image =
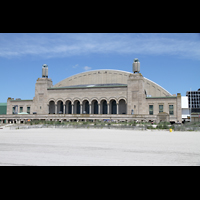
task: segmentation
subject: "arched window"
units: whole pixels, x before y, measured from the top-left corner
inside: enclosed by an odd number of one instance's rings
[[[60,99],[57,103],[57,114],[63,114],[63,103]]]
[[[89,114],[90,112],[89,108],[89,104],[88,100],[84,100],[83,103],[83,114]]]
[[[80,101],[78,100],[77,99],[74,103],[74,114],[80,114]]]
[[[107,114],[107,101],[106,100],[102,100],[101,103],[101,114]]]
[[[117,105],[115,100],[111,100],[110,103],[110,114],[117,114]]]
[[[66,101],[66,114],[72,114],[72,104],[70,100]]]
[[[94,114],[98,114],[99,113],[98,108],[98,104],[97,100],[93,100],[91,104],[92,112],[90,113]]]
[[[49,104],[49,114],[55,114],[55,102],[54,101],[50,101]]]
[[[124,99],[121,99],[119,102],[119,114],[126,114],[127,112],[127,107],[126,103]]]

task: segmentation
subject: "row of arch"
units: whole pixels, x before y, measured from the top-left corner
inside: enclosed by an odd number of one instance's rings
[[[127,109],[126,100],[124,99],[120,99],[118,100],[114,99],[110,99],[109,101],[105,99],[102,99],[99,101],[95,99],[94,99],[91,101],[90,101],[86,99],[82,100],[77,99],[73,101],[69,100],[64,101],[62,100],[53,101],[55,100],[50,100],[48,105],[49,107],[49,114],[125,114],[127,113]]]
[[[117,98],[113,97],[109,98],[103,97],[99,99],[99,98],[94,97],[90,99],[86,97],[85,97],[82,99],[81,99],[77,97],[73,99],[70,98],[64,99],[61,98],[55,99],[52,98],[48,100],[48,103],[50,103],[50,101],[54,101],[56,104],[60,101],[64,102],[71,101],[71,102],[73,105],[76,100],[77,100],[81,102],[84,102],[82,101],[87,100],[91,105],[92,101],[96,100],[99,104],[102,100],[107,100],[105,101],[110,102],[111,100],[115,100],[118,104],[121,99],[125,100],[125,102],[127,102],[126,97],[120,96],[122,97]]]

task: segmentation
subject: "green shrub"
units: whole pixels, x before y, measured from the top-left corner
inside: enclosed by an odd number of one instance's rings
[[[161,122],[159,123],[158,123],[156,128],[159,129],[169,129],[168,125],[170,125],[170,123],[168,122]]]
[[[148,124],[147,129],[153,129],[155,128],[151,125],[149,125]]]

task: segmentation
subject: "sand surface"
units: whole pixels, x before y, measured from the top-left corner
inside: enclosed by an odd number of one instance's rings
[[[122,130],[106,129],[55,129],[51,128],[35,129],[10,130],[10,128],[3,127],[0,131],[0,166],[200,166],[200,132],[175,132],[151,130],[145,131]]]

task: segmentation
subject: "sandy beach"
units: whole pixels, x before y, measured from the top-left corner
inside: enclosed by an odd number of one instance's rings
[[[200,132],[173,132],[158,130],[135,131],[131,130],[97,129],[57,129],[53,128],[33,129],[12,130],[8,127],[3,127],[0,131],[0,166],[200,166]]]

